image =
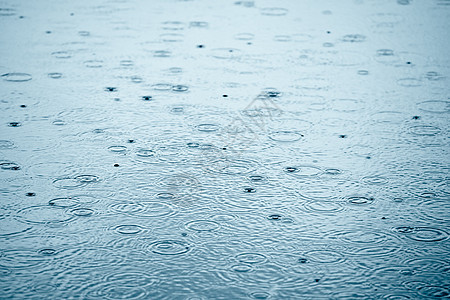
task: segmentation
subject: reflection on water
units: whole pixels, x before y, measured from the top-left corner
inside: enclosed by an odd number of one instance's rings
[[[450,297],[449,114],[449,40],[450,0],[385,0],[299,1],[113,0],[72,2],[0,1],[0,99],[2,124],[0,134],[0,299],[433,299]]]

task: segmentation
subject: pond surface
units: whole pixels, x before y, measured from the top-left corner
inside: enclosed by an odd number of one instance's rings
[[[0,299],[421,299],[450,298],[450,191],[449,187],[450,39],[450,0],[239,1],[233,0],[162,0],[22,1],[0,0],[0,155]]]

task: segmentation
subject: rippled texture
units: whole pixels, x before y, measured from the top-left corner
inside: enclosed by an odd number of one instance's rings
[[[42,1],[4,0],[0,2],[0,222],[0,299],[417,299],[450,299],[450,198],[449,179],[450,61],[449,56],[450,0],[254,0],[140,0]]]

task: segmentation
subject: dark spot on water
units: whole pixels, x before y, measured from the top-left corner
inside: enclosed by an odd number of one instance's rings
[[[128,143],[134,143],[136,141],[132,139],[130,139],[129,138]]]
[[[20,127],[21,125],[21,123],[19,122],[11,122],[7,125],[10,127]]]
[[[248,45],[252,45],[252,43],[251,42],[247,42]]]
[[[346,138],[348,136],[344,135],[339,135],[339,138]]]
[[[18,166],[13,166],[9,169],[12,170],[19,170],[22,169]]]
[[[115,165],[114,163],[114,167],[119,167],[119,164],[116,163]]]
[[[387,218],[385,217],[380,218],[384,220]]]
[[[256,191],[256,189],[252,188],[245,188],[244,191],[248,193],[255,193]]]
[[[28,106],[24,105],[20,105],[21,108],[26,108]]]
[[[206,46],[202,45],[197,45],[197,48],[204,48]]]
[[[273,215],[269,215],[268,218],[270,220],[277,220],[275,221],[281,220],[282,216],[278,214],[271,214]]]
[[[305,258],[301,258],[297,261],[300,263],[307,263],[307,259]]]
[[[105,87],[105,91],[112,92],[116,92],[117,90],[117,88],[115,87]]]
[[[325,32],[328,34],[329,34],[332,32],[330,31]]]
[[[369,156],[367,156],[366,159],[371,159],[371,157]]]
[[[286,171],[288,172],[292,172],[290,173],[297,171],[297,168],[293,167],[286,167]]]
[[[408,65],[412,63],[408,61],[408,62],[405,63],[408,64]]]
[[[221,96],[225,98],[229,96],[225,94]]]
[[[152,96],[142,96],[141,99],[145,101],[149,101],[152,100]]]
[[[417,120],[418,120],[422,117],[418,116],[413,116],[412,119]]]
[[[222,150],[227,150],[227,148],[225,147],[223,147]]]
[[[46,34],[51,34],[53,32],[49,31],[46,31]]]
[[[183,236],[184,237],[188,236],[187,235],[187,233],[184,232],[180,234]]]
[[[36,194],[32,192],[29,192],[25,194],[27,195],[25,196],[30,197],[34,197]]]
[[[74,16],[74,13],[70,13],[70,16]]]
[[[20,19],[23,19],[25,17],[23,16],[19,16]]]
[[[319,279],[315,279],[315,282],[319,282],[321,280]]]

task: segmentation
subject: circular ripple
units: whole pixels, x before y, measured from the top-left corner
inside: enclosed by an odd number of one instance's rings
[[[398,227],[394,229],[397,232],[403,234],[407,237],[413,240],[423,242],[434,242],[446,240],[448,237],[448,233],[443,230],[437,228],[427,227],[409,227],[406,226],[402,227]]]
[[[11,149],[15,147],[14,142],[7,140],[0,140],[0,149]]]
[[[374,199],[375,198],[368,197],[358,196],[348,197],[348,201],[350,204],[359,205],[365,205],[373,203]]]
[[[47,206],[33,206],[18,211],[18,215],[19,221],[22,221],[26,223],[38,224],[61,223],[68,222],[74,217],[68,213],[65,209],[55,207]]]
[[[30,74],[26,73],[8,73],[1,75],[5,81],[16,82],[23,82],[28,81],[32,79],[32,77]]]
[[[266,7],[268,8],[263,8],[261,9],[261,13],[262,15],[271,16],[282,16],[286,15],[289,11],[288,9],[275,7]]]
[[[56,58],[63,59],[67,59],[72,57],[72,56],[69,52],[65,51],[55,51],[57,52],[53,52],[50,54]]]
[[[137,234],[141,232],[143,230],[141,226],[137,225],[120,225],[114,228],[115,231],[121,234]]]
[[[239,262],[247,264],[257,264],[265,262],[267,259],[268,258],[264,255],[259,253],[241,253],[235,257]]]
[[[318,167],[307,165],[299,165],[295,166],[289,166],[284,168],[284,170],[287,174],[291,174],[295,176],[307,177],[312,176],[317,176],[322,173],[322,170]]]
[[[49,258],[42,254],[37,251],[21,249],[15,250],[7,250],[2,252],[2,255],[0,255],[0,266],[13,269],[36,268],[41,265],[47,262]]]
[[[323,214],[333,214],[337,212],[341,211],[345,208],[341,204],[337,202],[327,201],[307,201],[309,202],[305,203],[304,208],[306,211],[311,212]]]
[[[420,125],[416,126],[413,126],[409,128],[409,131],[413,134],[420,136],[433,136],[438,135],[441,131],[442,130],[438,127],[429,125]]]
[[[397,84],[401,86],[410,87],[417,87],[422,85],[422,81],[420,79],[412,78],[402,78],[398,80],[397,79]]]
[[[379,176],[365,176],[367,177],[363,177],[361,180],[363,183],[377,185],[384,185],[390,182],[389,181],[387,178],[386,178]]]
[[[75,189],[80,187],[84,185],[84,183],[79,181],[74,178],[61,178],[53,181],[53,185],[58,188],[65,189]]]
[[[218,131],[220,128],[220,126],[216,124],[199,124],[194,127],[199,131],[204,132],[211,132]]]
[[[186,253],[191,250],[191,246],[187,243],[183,241],[173,240],[165,240],[161,241],[158,241],[152,244],[151,247],[151,251],[154,253],[162,255],[177,255]]]
[[[123,152],[127,150],[127,147],[125,146],[112,146],[108,147],[108,150],[112,152]]]
[[[85,217],[90,216],[94,214],[94,210],[87,208],[77,208],[72,210],[71,213],[76,216]]]
[[[88,60],[84,62],[84,65],[89,68],[101,68],[103,65],[103,61],[101,60]]]
[[[82,183],[92,183],[97,182],[101,179],[98,176],[94,175],[79,175],[74,178],[74,179]]]
[[[215,48],[217,49],[212,49],[212,56],[219,59],[235,59],[239,58],[242,54],[242,51],[238,49],[232,48]]]
[[[207,166],[207,170],[223,174],[230,175],[241,175],[250,173],[255,171],[257,167],[256,162],[244,160],[236,159],[234,160],[218,160],[210,162]]]
[[[421,102],[417,104],[420,110],[433,113],[446,113],[450,112],[450,101],[433,100],[429,100],[427,101]]]
[[[206,231],[212,231],[216,230],[220,228],[220,226],[217,222],[205,220],[194,220],[196,221],[188,222],[185,226],[186,228],[190,230],[197,231],[201,231],[199,232]]]
[[[345,260],[345,257],[340,253],[335,251],[329,250],[313,250],[309,251],[304,254],[310,261],[320,263],[336,263],[341,262]]]
[[[134,216],[145,217],[160,217],[170,215],[174,213],[174,209],[168,204],[156,202],[130,202],[126,203],[116,203],[110,206],[110,209],[116,212],[122,213]]]
[[[78,200],[76,198],[66,197],[64,198],[57,198],[53,199],[48,202],[49,205],[52,206],[63,208],[71,207],[75,206],[79,204]]]
[[[449,298],[450,296],[450,289],[443,286],[436,286],[429,285],[425,286],[422,286],[417,289],[420,295],[425,296],[423,297],[442,298]]]
[[[234,36],[235,39],[240,40],[246,40],[246,41],[254,39],[254,34],[248,33],[239,33]]]
[[[292,142],[297,141],[304,137],[304,135],[298,132],[292,131],[277,131],[269,133],[269,138],[275,141],[282,142]]]

